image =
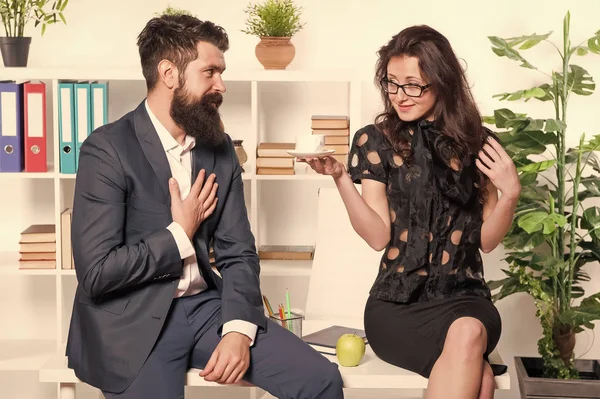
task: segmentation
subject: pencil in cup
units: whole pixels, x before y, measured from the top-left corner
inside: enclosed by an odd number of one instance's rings
[[[281,313],[270,316],[271,319],[282,326],[290,331],[297,336],[301,338],[302,336],[302,323],[304,316],[296,314],[292,312],[290,313],[290,317],[286,317],[285,313],[282,308]]]

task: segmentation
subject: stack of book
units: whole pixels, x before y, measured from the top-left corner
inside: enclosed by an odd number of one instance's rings
[[[295,149],[295,143],[273,143],[263,142],[258,145],[257,152],[257,175],[294,175],[294,157],[287,152]]]
[[[339,162],[346,163],[347,155],[349,151],[349,120],[348,116],[342,115],[313,115],[311,118],[311,122],[312,134],[316,134],[325,136],[325,148],[329,150],[336,150],[332,156]]]
[[[19,269],[56,269],[56,238],[55,225],[47,224],[38,224],[30,226],[21,233],[19,244],[20,244],[20,252]]]

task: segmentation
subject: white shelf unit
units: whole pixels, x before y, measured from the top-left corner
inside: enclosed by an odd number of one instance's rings
[[[43,361],[56,351],[64,349],[74,285],[75,270],[60,270],[62,260],[60,226],[60,214],[67,207],[72,205],[75,175],[63,174],[58,170],[59,151],[58,114],[58,82],[62,80],[74,80],[107,81],[109,85],[109,105],[111,100],[111,83],[119,81],[131,81],[144,82],[140,68],[107,69],[75,67],[50,69],[40,68],[0,68],[0,77],[4,80],[27,81],[42,81],[46,83],[48,100],[47,105],[47,138],[49,168],[47,173],[0,173],[0,184],[9,185],[17,179],[25,184],[35,185],[44,180],[48,181],[48,186],[53,185],[53,195],[40,201],[52,201],[54,206],[54,222],[57,227],[56,241],[57,251],[56,261],[57,269],[47,270],[18,270],[18,253],[0,252],[0,276],[47,279],[52,276],[56,291],[54,339],[24,340],[0,340],[0,352],[8,354],[0,358],[0,371],[37,370]],[[257,239],[257,248],[260,244],[259,214],[269,210],[260,208],[260,184],[278,184],[282,182],[289,184],[332,184],[330,177],[312,174],[292,175],[256,175],[256,147],[266,134],[261,127],[261,112],[266,111],[261,108],[261,84],[326,84],[331,83],[346,85],[347,98],[334,101],[346,101],[347,114],[350,119],[350,131],[354,132],[361,126],[361,82],[353,70],[297,70],[271,71],[259,69],[241,70],[228,69],[224,75],[225,84],[236,82],[250,86],[250,121],[249,134],[245,137],[243,145],[248,155],[248,161],[243,165],[246,171],[243,176],[246,192],[249,192],[249,215],[252,229]],[[269,261],[261,261],[261,277],[306,278],[310,275],[312,261]],[[27,226],[12,226],[15,235]],[[329,113],[327,108],[314,113]],[[229,121],[224,117],[225,127]],[[310,114],[305,114],[306,118],[310,119]]]

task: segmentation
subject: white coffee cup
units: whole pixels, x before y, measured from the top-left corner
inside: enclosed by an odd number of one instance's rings
[[[322,152],[324,149],[325,135],[305,134],[296,136],[296,141],[295,150],[299,152],[310,153],[315,153]]]

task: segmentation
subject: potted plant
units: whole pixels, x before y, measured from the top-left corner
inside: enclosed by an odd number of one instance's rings
[[[5,31],[6,37],[0,37],[0,50],[2,54],[3,62],[6,67],[20,67],[27,66],[31,38],[24,35],[25,31],[25,27],[28,22],[33,21],[35,27],[41,26],[41,34],[44,35],[47,25],[61,21],[66,24],[66,20],[63,14],[64,10],[68,3],[68,0],[0,0],[0,15]]]
[[[285,69],[293,59],[295,55],[295,48],[291,41],[291,37],[304,27],[305,24],[300,23],[301,7],[295,5],[292,0],[267,0],[262,4],[249,4],[244,12],[248,15],[246,22],[246,28],[242,32],[259,37],[260,41],[255,48],[256,57],[265,69]]]
[[[483,121],[503,130],[497,134],[519,169],[522,190],[512,226],[503,243],[507,251],[506,261],[509,266],[504,279],[489,282],[496,301],[518,292],[525,292],[532,296],[543,331],[537,347],[541,358],[515,358],[522,398],[539,397],[590,398],[600,395],[600,362],[594,361],[574,360],[575,336],[586,328],[594,329],[593,321],[600,319],[600,292],[586,295],[581,283],[589,280],[589,276],[584,269],[584,265],[600,261],[600,207],[589,204],[589,199],[600,197],[600,161],[594,151],[600,150],[600,133],[590,137],[582,134],[577,146],[568,149],[566,143],[568,102],[571,95],[589,96],[596,89],[593,79],[585,69],[570,62],[576,57],[591,53],[600,54],[600,30],[588,40],[574,45],[570,39],[570,14],[566,13],[563,23],[562,43],[556,45],[548,39],[553,32],[503,39],[495,36],[489,37],[495,54],[519,62],[520,66],[546,75],[547,83],[510,93],[504,93],[493,96],[503,101],[534,100],[545,102],[552,106],[553,115],[546,119],[535,119],[505,108],[494,110],[494,116],[485,117]],[[542,42],[548,42],[559,55],[560,69],[546,74],[524,58],[519,51],[536,46]]]
[[[163,11],[159,13],[154,14],[159,16],[162,15],[183,15],[196,16],[189,12],[188,10],[175,7],[170,6],[169,4]]]

